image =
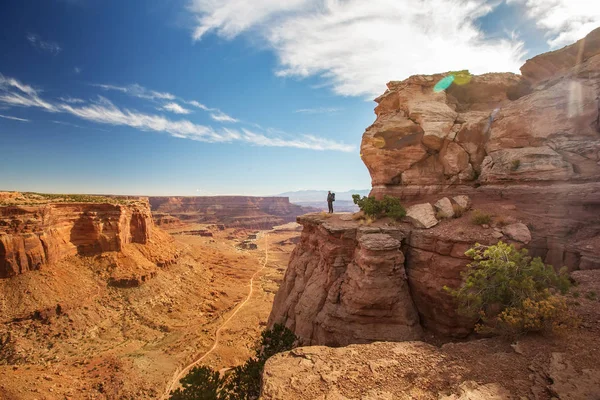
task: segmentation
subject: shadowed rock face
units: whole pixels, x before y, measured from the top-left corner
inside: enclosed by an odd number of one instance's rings
[[[421,332],[417,313],[410,295],[404,264],[404,254],[399,250],[404,234],[400,229],[361,228],[354,222],[337,221],[334,225],[329,223],[318,214],[310,214],[297,219],[304,227],[300,242],[293,252],[288,270],[276,296],[269,320],[269,324],[283,322],[300,337],[304,344],[321,344],[339,346],[355,343],[366,343],[376,340],[387,340],[394,341],[418,339]]]

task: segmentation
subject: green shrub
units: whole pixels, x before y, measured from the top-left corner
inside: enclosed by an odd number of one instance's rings
[[[181,381],[182,387],[171,394],[170,400],[186,400],[190,399],[209,400],[243,400],[258,399],[260,392],[262,370],[267,359],[280,352],[287,351],[293,348],[297,338],[289,329],[277,323],[272,329],[263,331],[261,335],[261,339],[255,351],[255,357],[251,357],[243,364],[232,369],[223,377],[219,377],[219,373],[206,366],[193,368]]]
[[[374,219],[383,216],[387,216],[398,221],[406,215],[406,211],[401,204],[399,199],[391,196],[385,195],[381,201],[376,199],[373,197],[367,197],[354,194],[352,196],[354,203],[358,205],[361,211],[363,211],[365,215]]]
[[[518,159],[511,161],[511,169],[512,171],[516,171],[519,168],[520,164],[520,160]]]
[[[223,385],[224,380],[219,376],[219,372],[213,370],[209,367],[203,366],[193,368],[180,382],[183,388],[179,388],[171,394],[170,400],[215,400],[219,398],[220,387]]]
[[[463,284],[456,290],[444,288],[454,296],[457,302],[459,314],[474,318],[479,318],[478,331],[512,335],[520,334],[528,331],[545,330],[555,330],[562,326],[569,326],[574,320],[570,315],[564,298],[557,294],[566,292],[571,287],[565,267],[557,274],[552,266],[544,264],[539,257],[531,258],[526,249],[518,250],[512,245],[500,242],[496,245],[490,246],[476,245],[464,254],[474,259],[463,274]]]
[[[491,221],[492,217],[491,215],[486,213],[479,210],[474,210],[471,217],[471,222],[475,225],[480,225],[489,224]]]

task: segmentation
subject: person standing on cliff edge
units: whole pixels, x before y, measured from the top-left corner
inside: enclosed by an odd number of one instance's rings
[[[333,203],[335,200],[335,194],[331,193],[331,191],[329,191],[327,197],[327,201],[328,205],[329,213],[333,213]]]

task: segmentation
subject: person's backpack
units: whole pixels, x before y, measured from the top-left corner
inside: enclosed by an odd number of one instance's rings
[[[332,201],[335,201],[335,193],[331,193],[331,197]]]

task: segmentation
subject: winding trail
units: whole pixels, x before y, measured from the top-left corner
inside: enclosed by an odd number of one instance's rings
[[[160,400],[167,400],[171,391],[177,387],[179,380],[189,372],[189,371],[200,363],[218,347],[221,330],[225,327],[228,322],[231,321],[240,310],[250,299],[253,293],[253,286],[254,280],[258,274],[264,270],[268,261],[268,233],[265,233],[265,258],[262,265],[252,276],[250,280],[250,290],[245,300],[238,305],[233,312],[218,328],[215,333],[215,338],[212,346],[210,349],[190,363],[181,370],[177,369],[174,374]]]

